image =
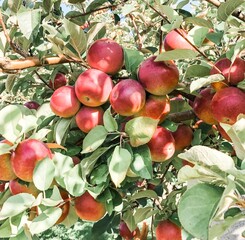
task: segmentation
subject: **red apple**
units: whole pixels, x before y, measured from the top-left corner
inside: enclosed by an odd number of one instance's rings
[[[122,238],[127,240],[131,240],[135,235],[136,232],[134,231],[131,232],[128,227],[126,223],[123,221],[121,221],[119,225],[119,233]]]
[[[8,181],[16,178],[16,176],[12,168],[11,161],[11,155],[10,153],[7,153],[0,155],[0,181]],[[13,144],[6,140],[2,140],[1,143],[4,143],[9,145],[12,146]]]
[[[109,99],[112,107],[115,112],[123,116],[131,116],[135,114],[141,110],[145,104],[145,102],[146,94],[144,89],[141,84],[137,81],[132,79],[125,79],[116,84],[112,90]]]
[[[104,110],[100,107],[92,107],[82,106],[81,108],[76,115],[75,119],[76,121],[76,123],[80,130],[86,133],[87,133],[96,126],[99,125],[103,125],[103,118]]]
[[[158,126],[150,141],[147,144],[150,150],[152,161],[157,162],[162,162],[171,158],[173,155],[175,151],[175,141],[173,136],[171,132],[165,128],[160,126]]]
[[[215,63],[215,67],[212,67],[211,71],[210,72],[211,75],[219,73],[220,72],[216,69],[218,68],[224,76],[225,78],[225,82],[230,84],[231,85],[236,85],[243,80],[244,80],[245,76],[245,61],[239,57],[237,57],[232,65],[231,66],[231,62],[228,58],[224,58],[219,60]]]
[[[228,87],[220,90],[221,91],[216,92],[212,100],[211,104],[211,108],[213,116],[216,120],[216,121],[229,124],[234,124],[237,120],[237,116],[240,114],[245,114],[245,93],[241,90],[239,88],[233,87]]]
[[[76,98],[75,90],[73,86],[63,86],[54,91],[54,92],[51,97],[50,102],[50,106],[55,115],[65,118],[69,118],[75,115],[78,111],[80,107],[80,103],[77,97]]]
[[[97,221],[104,217],[104,216],[106,212],[105,206],[100,202],[93,198],[89,193],[90,192],[86,192],[80,196],[75,198],[75,200],[74,204],[76,213],[80,219],[87,221],[93,221],[91,222]]]
[[[40,104],[34,101],[29,101],[25,103],[24,102],[24,106],[30,109],[34,109],[37,110],[40,106]]]
[[[151,117],[151,118],[159,120],[159,122],[162,122],[168,114],[170,111],[170,101],[168,97],[166,96],[161,96],[149,95],[143,108],[135,115],[136,117],[139,116]]]
[[[198,118],[202,120],[206,123],[212,125],[217,123],[216,119],[213,116],[213,114],[211,110],[211,102],[213,97],[215,93],[212,88],[206,88],[202,90],[201,90],[199,94],[200,95],[196,97],[193,104],[193,109]]]
[[[159,222],[156,228],[156,240],[182,240],[181,232],[181,228],[175,224],[168,220],[164,220]]]
[[[165,61],[155,62],[156,56],[152,56],[144,61],[145,62],[142,62],[139,68],[138,75],[139,81],[145,89],[145,90],[154,95],[165,95],[169,93],[176,88],[179,78],[179,73],[178,69],[175,64],[171,61]]]
[[[22,182],[22,181],[18,179],[14,179],[9,182],[9,189],[12,195],[15,195],[21,193],[29,193],[36,197],[37,197],[40,192],[35,186],[34,183],[30,182]]]
[[[74,165],[74,166],[80,163],[81,161],[81,159],[79,158],[80,157],[74,156],[72,158]]]
[[[84,72],[80,74],[75,84],[75,89],[76,95],[80,102],[87,106],[94,107],[100,106],[101,105],[105,103],[108,99],[111,91],[113,87],[113,83],[111,78],[105,73],[99,70],[95,69],[89,69]]]
[[[188,126],[184,124],[180,124],[175,132],[172,133],[173,136],[175,140],[175,150],[181,151],[185,149],[185,148],[190,146],[193,138],[193,132],[190,126]]]
[[[191,44],[187,41],[185,40],[184,36],[185,37],[188,38],[188,36],[185,30],[179,29],[174,29],[168,33],[164,39],[164,47],[165,51],[168,51],[178,49],[186,49],[195,50]],[[184,37],[181,36],[177,31],[179,31]]]
[[[50,88],[54,89],[55,90],[61,87],[66,85],[67,84],[67,80],[64,74],[62,73],[57,73],[53,80],[50,79],[49,84]]]
[[[5,191],[5,185],[6,183],[5,182],[1,182],[0,185],[0,193]]]
[[[94,42],[90,47],[87,53],[87,61],[90,67],[93,68],[98,69],[108,74],[112,74],[113,75],[117,73],[122,67],[124,63],[124,56],[123,49],[119,44],[112,40],[108,39],[99,39]]]
[[[40,161],[47,157],[52,158],[52,154],[49,148],[42,142],[38,140],[34,139],[26,139],[19,143],[14,151],[11,156],[11,162],[13,170],[17,177],[24,181],[28,182],[32,182],[33,178],[33,172],[36,165],[38,161]]]

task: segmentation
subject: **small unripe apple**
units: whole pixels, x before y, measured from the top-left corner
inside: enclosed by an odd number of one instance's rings
[[[27,183],[22,182],[18,179],[14,179],[9,182],[9,189],[12,195],[15,195],[21,193],[29,193],[36,197],[41,192],[35,187],[34,183],[31,182]]]
[[[86,133],[87,133],[96,126],[99,125],[103,125],[103,118],[104,110],[100,107],[92,107],[82,106],[81,108],[76,115],[75,119],[76,121],[76,123],[80,130]]]
[[[29,101],[25,103],[24,102],[24,106],[30,109],[34,109],[37,110],[40,106],[40,104],[34,101]]]
[[[170,111],[170,101],[168,97],[166,96],[161,96],[149,95],[147,99],[146,100],[144,107],[134,116],[138,117],[137,116],[151,117],[151,118],[159,120],[159,122],[162,122],[168,114]]]
[[[171,132],[165,128],[160,126],[158,126],[155,131],[151,139],[147,144],[150,150],[152,161],[157,162],[161,162],[165,161],[169,159],[174,155],[175,149],[175,141],[173,136]]]
[[[16,176],[12,168],[11,161],[11,153],[6,153],[1,155],[0,156],[0,181],[8,181],[16,178]],[[1,143],[4,143],[9,145],[10,146],[14,145],[13,144],[6,140],[2,140]]]
[[[174,29],[169,32],[164,39],[164,43],[163,43],[165,51],[168,51],[178,49],[184,49],[195,50],[191,44],[187,41],[184,39],[189,37],[188,36],[185,30],[181,29]],[[177,30],[185,37],[183,37],[175,30]]]
[[[236,85],[243,80],[244,80],[245,76],[245,61],[239,57],[237,57],[232,65],[231,61],[227,58],[224,58],[219,60],[215,63],[215,67],[212,67],[211,71],[210,72],[211,75],[216,74],[217,74],[220,72],[216,69],[218,68],[221,72],[225,78],[225,82],[230,84],[231,85]]]
[[[50,102],[50,106],[55,115],[65,118],[69,118],[75,115],[78,111],[80,107],[80,103],[75,93],[75,90],[73,86],[63,86],[54,91],[54,92],[51,97]]]
[[[181,232],[181,228],[175,224],[173,223],[169,220],[163,220],[165,221],[160,221],[157,226],[155,230],[156,234],[156,240],[182,240]]]
[[[108,74],[112,74],[113,75],[117,73],[122,67],[124,63],[124,57],[123,48],[117,43],[113,40],[108,39],[104,38],[105,39],[100,39],[95,41],[90,47],[87,53],[87,61],[90,67],[93,68],[98,69]]]
[[[154,95],[165,95],[169,93],[176,88],[179,78],[179,73],[178,69],[175,64],[171,61],[165,61],[155,62],[156,56],[153,56],[149,58],[142,62],[139,68],[138,75],[139,81],[145,89],[145,90]]]
[[[14,172],[17,177],[24,181],[28,182],[32,182],[33,180],[33,172],[35,167],[37,163],[47,157],[51,159],[52,158],[52,154],[50,150],[46,145],[46,144],[38,140],[34,139],[26,139],[19,143],[16,148],[13,152],[11,156],[11,164]]]
[[[215,94],[211,102],[211,108],[213,116],[216,120],[217,121],[222,123],[233,124],[237,121],[237,116],[240,114],[245,114],[245,94],[241,89],[234,87],[228,87],[222,89],[215,93]]]
[[[132,79],[125,79],[116,84],[112,90],[110,96],[109,100],[112,107],[115,112],[123,116],[131,116],[135,114],[141,110],[145,104],[145,102],[146,94],[144,89],[141,84],[137,81]]]
[[[217,120],[213,117],[213,114],[211,110],[211,102],[213,97],[215,93],[212,88],[206,88],[202,90],[201,90],[199,94],[200,95],[196,97],[193,104],[193,109],[198,118],[202,120],[206,123],[211,125],[216,124],[217,124]]]
[[[133,231],[131,232],[128,227],[126,223],[123,221],[121,221],[119,225],[119,233],[122,238],[126,240],[131,240],[135,235],[135,231]]]
[[[75,89],[76,95],[80,102],[84,104],[85,106],[96,107],[101,105],[105,103],[108,99],[110,94],[113,87],[113,83],[111,78],[105,73],[99,70],[95,69],[89,69],[80,74],[76,81],[75,85]]]
[[[67,80],[65,75],[62,73],[57,73],[52,81],[50,78],[49,84],[50,88],[54,89],[55,90],[61,87],[66,85],[67,84]]]
[[[87,221],[91,221],[94,222],[99,220],[105,216],[106,210],[104,204],[98,201],[92,197],[89,193],[90,192],[86,192],[80,196],[75,198],[74,206],[75,208],[76,213],[80,219]]]
[[[184,124],[180,124],[175,132],[172,133],[173,136],[175,140],[175,150],[181,151],[187,147],[189,147],[191,144],[193,137],[193,132],[190,126],[188,126]]]

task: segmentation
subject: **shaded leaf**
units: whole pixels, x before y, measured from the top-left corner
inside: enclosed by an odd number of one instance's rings
[[[212,29],[213,29],[213,24],[210,20],[206,20],[202,18],[198,17],[188,17],[184,19],[186,23],[191,23],[195,25],[206,27]]]
[[[111,108],[108,108],[104,113],[103,118],[103,122],[104,126],[108,132],[112,132],[117,130],[118,129],[118,125],[116,120],[113,117],[111,113]]]
[[[67,118],[69,119],[64,118],[60,118],[56,123],[55,125],[54,132],[54,137],[57,144],[62,145],[64,144],[62,143],[64,143],[67,136],[68,131],[71,123],[72,122],[72,118]]]
[[[162,54],[159,54],[155,60],[156,61],[165,61],[170,60],[187,59],[195,59],[197,57],[198,53],[196,51],[187,49],[176,49],[178,50],[173,50],[161,53]]]

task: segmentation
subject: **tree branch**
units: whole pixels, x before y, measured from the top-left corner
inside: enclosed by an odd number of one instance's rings
[[[42,60],[36,57],[28,57],[24,59],[11,60],[6,58],[0,58],[0,70],[1,68],[3,72],[12,72],[22,70],[27,68],[44,66],[49,65],[53,65],[66,63],[73,62],[83,62],[83,60],[77,59],[68,59],[64,57],[53,56],[51,57],[47,57]]]
[[[196,117],[196,116],[193,110],[187,110],[189,111],[178,112],[169,114],[167,117],[167,119],[176,123],[178,123],[188,120],[195,119]]]

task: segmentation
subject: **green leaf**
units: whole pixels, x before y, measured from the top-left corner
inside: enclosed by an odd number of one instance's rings
[[[200,183],[195,185],[184,193],[181,198],[178,207],[178,214],[181,224],[184,228],[186,230],[194,236],[194,237],[205,240],[208,239],[208,230],[210,223],[210,221],[213,215],[217,205],[222,195],[223,189],[212,185]]]
[[[116,120],[113,117],[111,113],[111,108],[108,108],[104,113],[103,118],[103,122],[104,126],[108,132],[113,132],[117,130],[118,129],[118,125]]]
[[[14,146],[10,146],[9,144],[0,142],[0,155],[7,153],[10,153],[10,150],[16,147]]]
[[[208,76],[201,78],[200,78],[196,80],[191,82],[190,88],[190,92],[193,92],[203,87],[215,82],[219,82],[224,80],[225,79],[223,75],[219,74],[216,74]]]
[[[80,163],[82,167],[82,176],[84,180],[86,180],[86,176],[89,175],[94,168],[95,165],[97,161],[104,153],[110,149],[110,147],[102,147],[97,149],[91,154],[91,155],[83,159],[82,158],[82,163]]]
[[[94,10],[102,5],[106,2],[108,1],[106,0],[93,0],[95,1],[91,1],[91,2],[88,7],[87,6],[86,12],[88,12],[92,10]]]
[[[7,92],[11,92],[12,89],[14,84],[17,77],[17,75],[15,74],[8,74],[8,76],[5,83],[5,87]]]
[[[197,26],[193,28],[189,31],[189,33],[188,34],[190,38],[191,36],[192,41],[195,45],[199,47],[202,46],[203,42],[206,37],[207,33],[209,32],[209,28],[205,27],[201,27]]]
[[[129,209],[123,214],[122,219],[127,225],[129,229],[131,232],[135,230],[137,228],[137,224],[136,223],[132,212],[131,209]]]
[[[196,163],[204,164],[210,167],[212,166],[216,166],[221,170],[225,172],[226,172],[232,169],[235,169],[235,165],[233,160],[230,156],[215,149],[212,149],[208,147],[204,146],[194,146],[185,152],[178,155],[179,158],[184,159],[191,162]]]
[[[30,229],[31,234],[38,234],[52,227],[57,221],[61,215],[62,213],[62,209],[58,207],[54,208],[48,208],[34,219],[29,226],[29,231]]]
[[[20,30],[27,39],[30,40],[33,35],[35,36],[38,32],[39,30],[39,26],[41,19],[41,13],[40,9],[36,9],[34,10],[30,10],[23,12],[19,12],[17,15],[18,24],[20,29]]]
[[[224,3],[221,3],[218,9],[217,15],[218,19],[219,20],[224,21],[228,20],[227,19],[236,9],[237,8],[244,3],[245,3],[245,1],[243,0],[228,0]]]
[[[130,169],[139,176],[146,179],[151,179],[153,174],[152,163],[151,155],[149,149],[147,145],[143,145],[133,149],[133,153],[134,153],[133,157],[133,161],[130,166]]]
[[[34,169],[33,181],[35,185],[39,190],[44,191],[48,189],[51,185],[53,181],[55,174],[55,167],[54,163],[51,159],[47,158],[44,159],[38,162]]]
[[[187,69],[185,74],[185,78],[198,77],[204,77],[210,74],[210,67],[201,65],[190,65]]]
[[[128,49],[124,48],[124,55],[125,63],[125,67],[127,71],[132,73],[136,73],[137,69],[140,64],[144,59],[144,56],[137,50]]]
[[[12,11],[15,13],[17,13],[20,8],[22,4],[22,0],[8,0],[8,6],[11,10]]]
[[[80,26],[66,19],[63,20],[64,24],[64,27],[68,35],[70,36],[69,41],[69,42],[73,48],[74,48],[78,56],[80,57],[81,54],[85,51],[87,42],[86,36],[83,30]]]
[[[67,118],[69,119],[64,118],[60,118],[56,123],[55,125],[54,132],[54,137],[57,144],[62,145],[64,144],[62,143],[64,143],[67,136],[68,131],[71,123],[72,122],[72,118]]]
[[[1,115],[0,122],[0,134],[5,138],[11,142],[15,142],[18,137],[20,133],[21,129],[18,128],[18,124],[22,117],[22,112],[19,106],[17,105],[9,105],[0,110],[0,117]]]
[[[98,148],[105,140],[107,136],[108,133],[104,126],[98,125],[89,132],[86,136],[83,141],[83,149],[82,153],[87,153],[92,152]]]
[[[10,217],[15,216],[26,210],[31,207],[35,200],[35,197],[31,194],[25,193],[21,193],[10,197],[4,202],[0,212],[0,220],[3,220]]]
[[[55,165],[55,179],[58,184],[63,187],[65,187],[64,178],[65,173],[71,170],[74,166],[74,164],[72,158],[68,156],[56,152],[54,158],[53,156],[53,161]]]
[[[105,27],[106,23],[104,22],[100,22],[98,23],[97,23],[90,28],[87,34],[87,45],[89,45],[94,41],[92,40],[96,40],[98,39],[101,32],[105,30]]]
[[[157,199],[158,197],[157,193],[155,191],[151,190],[143,190],[145,191],[140,191],[136,193],[133,195],[132,196],[130,199],[132,200],[130,201],[134,201],[142,198],[150,198]]]
[[[52,0],[43,0],[43,6],[44,10],[48,13],[51,11],[54,1]]]
[[[176,49],[178,50],[173,50],[161,53],[162,54],[159,54],[155,60],[156,61],[166,61],[170,60],[187,59],[195,59],[197,56],[198,54],[199,53],[193,50],[185,49]]]
[[[235,124],[231,125],[220,123],[221,126],[229,136],[231,139],[234,145],[234,147],[237,157],[238,157],[242,160],[244,160],[245,158],[245,134],[244,136],[245,128],[245,115],[240,115],[237,122]]]
[[[109,163],[109,171],[111,178],[111,179],[117,188],[120,185],[125,178],[127,172],[132,160],[132,156],[128,150],[120,147],[118,146],[116,146],[113,152],[111,159]]]
[[[230,58],[232,63],[233,64],[236,59],[236,58],[239,54],[241,52],[245,49],[245,39],[242,40],[236,43],[235,48],[234,46],[233,56]]]
[[[75,196],[81,196],[85,191],[85,183],[82,178],[82,172],[81,167],[82,169],[81,163],[73,167],[70,171],[66,172],[65,176],[64,177],[65,187],[68,192],[72,195]]]
[[[134,216],[135,222],[136,224],[140,223],[145,220],[159,212],[159,210],[154,210],[154,208],[150,207],[145,207],[143,208],[137,208],[135,211]]]
[[[128,121],[125,126],[125,131],[129,136],[131,146],[136,147],[143,145],[149,142],[153,135],[156,129],[158,124],[158,120],[153,119],[148,117],[137,117]]]
[[[198,17],[188,17],[184,19],[186,23],[192,23],[192,24],[200,26],[205,27],[212,29],[214,28],[213,25],[213,24],[210,20],[206,20],[202,18]]]
[[[72,227],[74,224],[78,222],[78,217],[75,210],[74,206],[71,203],[70,206],[69,212],[66,218],[62,221],[62,225],[64,225],[67,229]]]

